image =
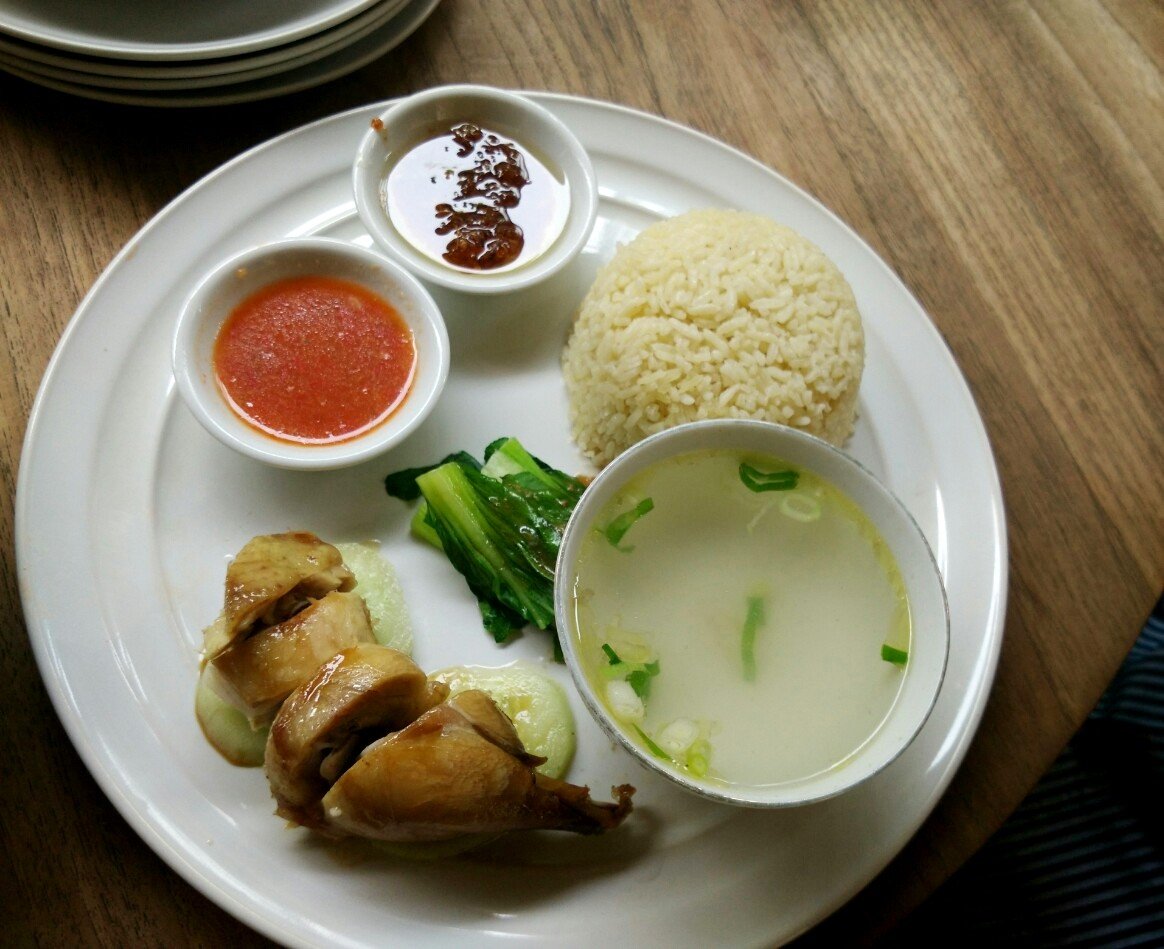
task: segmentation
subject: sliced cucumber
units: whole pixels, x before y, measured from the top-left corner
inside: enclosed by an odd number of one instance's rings
[[[196,717],[208,742],[229,762],[242,767],[257,767],[263,765],[268,728],[253,729],[248,719],[242,712],[225,702],[207,683],[208,667],[199,677],[195,697],[195,711]]]
[[[519,737],[528,752],[547,759],[536,769],[550,777],[562,778],[568,769],[575,750],[575,723],[565,692],[554,680],[531,665],[518,662],[506,667],[455,666],[431,673],[428,678],[446,683],[452,695],[468,689],[478,689],[488,693],[512,721]]]
[[[366,602],[372,622],[373,633],[379,643],[411,655],[413,646],[413,633],[402,590],[393,568],[381,554],[376,543],[336,543],[345,564],[353,573],[357,582],[354,592],[360,594]]]

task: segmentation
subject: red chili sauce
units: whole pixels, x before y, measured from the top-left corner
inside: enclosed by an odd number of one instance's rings
[[[249,424],[279,440],[307,444],[329,444],[345,441],[365,433],[390,417],[408,395],[417,363],[413,333],[391,304],[358,284],[328,277],[311,276],[277,281],[251,295],[232,311],[220,330],[214,346],[213,360],[218,386],[233,410]]]

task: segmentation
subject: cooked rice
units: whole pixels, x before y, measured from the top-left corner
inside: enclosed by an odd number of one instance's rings
[[[814,245],[790,229],[754,213],[702,209],[650,225],[601,269],[582,303],[562,357],[574,440],[588,457],[601,466],[645,436],[683,422],[708,418],[752,418],[784,423],[841,445],[852,432],[864,357],[864,332],[851,288],[837,267]]]

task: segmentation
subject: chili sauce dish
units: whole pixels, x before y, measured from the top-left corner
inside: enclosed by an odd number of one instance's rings
[[[926,721],[940,689],[949,651],[949,620],[941,575],[922,532],[899,501],[855,460],[817,437],[774,423],[743,419],[690,422],[649,437],[621,454],[594,479],[567,524],[557,565],[555,612],[564,656],[584,702],[601,727],[645,766],[690,791],[724,803],[760,807],[800,805],[838,795],[879,772],[905,750]]]
[[[224,444],[256,460],[281,467],[320,470],[350,466],[390,450],[418,427],[436,404],[447,380],[450,356],[448,336],[440,310],[424,286],[405,269],[374,250],[332,239],[300,237],[257,246],[226,260],[206,276],[187,298],[177,320],[172,345],[172,366],[179,394],[202,426]]]
[[[353,193],[361,222],[381,249],[425,281],[460,292],[494,294],[526,288],[559,272],[580,252],[592,230],[597,212],[597,182],[589,157],[573,133],[549,111],[520,95],[476,85],[435,87],[402,100],[374,119],[361,141],[353,166]]]

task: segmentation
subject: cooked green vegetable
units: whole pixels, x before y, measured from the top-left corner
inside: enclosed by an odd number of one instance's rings
[[[437,465],[404,470],[385,477],[385,488],[390,495],[407,501],[423,497],[423,507],[414,518],[412,532],[432,542],[436,541],[477,598],[485,627],[498,643],[507,641],[515,631],[530,623],[544,630],[554,630],[553,585],[555,564],[565,526],[585,486],[582,481],[557,470],[531,455],[515,438],[500,438],[486,447],[483,465],[465,452],[454,453]]]
[[[345,564],[352,572],[356,580],[355,592],[363,598],[368,608],[373,634],[379,643],[410,655],[413,647],[413,631],[403,592],[392,566],[381,554],[376,544],[359,542],[336,543]]]
[[[536,770],[553,778],[564,778],[573,757],[576,744],[574,718],[565,692],[558,683],[527,662],[502,667],[456,666],[430,673],[429,679],[444,682],[453,694],[469,689],[478,689],[487,692],[511,721],[526,751],[547,759]]]
[[[755,643],[756,634],[764,622],[764,602],[762,597],[756,596],[750,596],[747,600],[747,611],[741,637],[741,652],[744,677],[746,681],[754,681],[756,676]]]
[[[207,683],[207,671],[203,670],[198,680],[195,696],[195,715],[209,743],[229,762],[241,767],[258,767],[263,764],[268,727],[253,728],[245,714],[223,700]]]
[[[744,485],[753,492],[779,491],[791,490],[796,488],[799,480],[799,472],[790,469],[771,472],[764,472],[743,461],[739,467],[739,476]]]
[[[898,665],[906,665],[908,658],[908,652],[886,644],[881,645],[881,658],[886,661]]]
[[[619,544],[629,529],[642,517],[654,508],[653,500],[648,497],[641,501],[632,508],[616,516],[602,531],[611,545],[628,553],[633,547],[620,548]]]

